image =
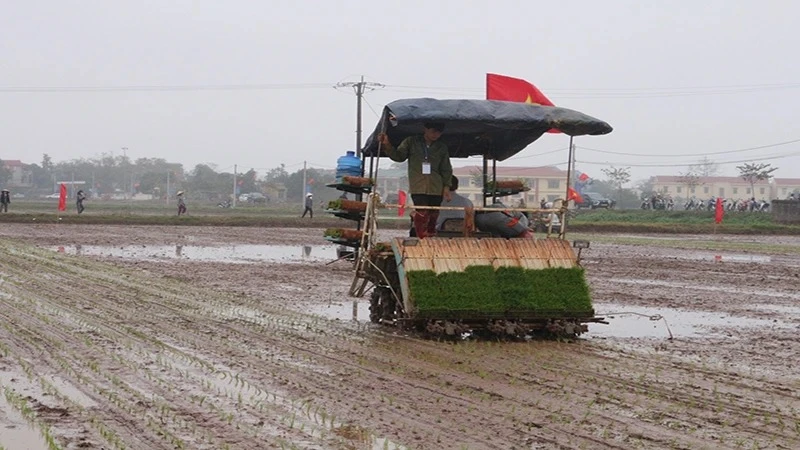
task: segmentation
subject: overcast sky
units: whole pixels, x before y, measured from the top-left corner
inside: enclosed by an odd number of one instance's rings
[[[314,167],[334,168],[338,156],[355,147],[355,96],[352,89],[334,90],[336,82],[357,81],[360,76],[386,86],[367,93],[364,106],[364,138],[374,127],[382,107],[393,99],[414,97],[483,98],[487,71],[525,79],[538,86],[556,105],[575,109],[609,122],[616,129],[608,136],[576,138],[578,169],[601,179],[604,166],[629,167],[635,180],[654,175],[676,175],[705,156],[720,164],[721,175],[737,175],[734,161],[764,160],[779,168],[775,176],[800,178],[800,142],[747,151],[719,153],[800,140],[800,61],[797,56],[799,3],[789,0],[736,1],[644,0],[546,2],[542,1],[351,1],[71,0],[31,1],[0,0],[0,158],[39,164],[45,152],[56,162],[125,151],[130,158],[161,157],[190,169],[202,162],[226,171],[255,169],[261,173],[282,163],[291,171],[301,168],[304,160]],[[545,165],[567,161],[566,136],[547,135],[504,165]]]

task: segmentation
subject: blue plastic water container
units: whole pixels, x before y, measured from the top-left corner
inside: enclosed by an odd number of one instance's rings
[[[336,172],[336,180],[341,181],[344,176],[353,176],[360,177],[362,172],[362,164],[360,159],[356,157],[354,151],[347,151],[345,155],[338,158]]]

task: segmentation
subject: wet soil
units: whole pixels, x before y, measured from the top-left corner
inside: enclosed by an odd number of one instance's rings
[[[575,340],[493,341],[435,341],[370,324],[364,314],[367,298],[356,302],[357,320],[352,320],[353,299],[346,295],[354,274],[350,262],[303,257],[305,247],[324,245],[319,229],[4,224],[0,248],[0,376],[5,402],[0,404],[0,418],[9,417],[15,433],[0,430],[0,445],[15,449],[9,442],[28,426],[45,449],[48,436],[59,448],[198,449],[242,448],[365,449],[736,448],[800,448],[800,340],[800,237],[771,238],[722,236],[727,241],[763,242],[769,251],[748,254],[692,250],[666,246],[596,243],[582,254],[597,313],[610,323],[590,325],[590,332]],[[297,246],[297,254],[285,260],[251,258],[244,264],[223,259],[174,257],[138,258],[116,252],[79,253],[76,246],[170,248],[245,246]]]

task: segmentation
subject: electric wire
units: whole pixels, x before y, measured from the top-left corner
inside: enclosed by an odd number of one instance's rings
[[[680,163],[652,164],[619,163],[576,160],[582,164],[619,166],[636,167],[680,167],[694,164]],[[731,161],[714,161],[713,163],[717,165],[721,165],[745,163],[782,159],[795,156],[800,156],[800,152],[796,152],[785,154],[764,156],[760,158],[753,158]]]
[[[795,139],[793,140],[739,149],[713,152],[701,153],[677,154],[649,154],[631,153],[611,151],[581,146],[576,146],[576,148],[603,153],[619,155],[643,157],[685,157],[728,154],[757,150],[791,144],[800,142],[800,139]]]

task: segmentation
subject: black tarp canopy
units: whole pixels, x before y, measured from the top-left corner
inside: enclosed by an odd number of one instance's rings
[[[385,131],[395,148],[408,136],[422,134],[424,122],[445,122],[445,130],[440,139],[447,144],[451,157],[464,157],[484,155],[501,162],[521,151],[553,127],[570,136],[609,134],[613,129],[608,123],[582,113],[565,108],[533,105],[524,103],[490,100],[442,100],[426,98],[396,100],[385,106],[381,118],[374,131],[367,139],[362,152],[368,156],[376,156],[378,151],[377,134]]]

